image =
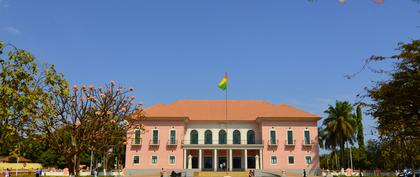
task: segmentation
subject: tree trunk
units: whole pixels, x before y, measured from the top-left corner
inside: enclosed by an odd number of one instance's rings
[[[70,157],[66,157],[67,165],[67,167],[69,171],[69,175],[73,175],[75,174],[74,165],[73,158],[71,155]]]
[[[340,151],[341,149],[340,154],[340,159],[341,157],[340,162],[341,160],[340,167],[340,171],[342,167],[343,169],[345,165],[344,156],[344,148],[345,150],[344,146],[345,148],[344,141],[342,138],[340,145]]]
[[[75,177],[79,177],[80,175],[80,158],[78,154],[76,155],[75,156],[76,166],[75,171],[76,169]]]

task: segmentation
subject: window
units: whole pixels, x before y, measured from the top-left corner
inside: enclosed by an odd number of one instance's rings
[[[277,164],[277,156],[271,156],[271,164]]]
[[[306,164],[312,164],[312,160],[311,156],[305,156],[305,160]]]
[[[205,133],[205,144],[212,144],[212,132],[210,130],[206,130]]]
[[[133,159],[133,164],[139,164],[140,162],[139,156],[134,156]]]
[[[235,130],[233,133],[233,144],[241,144],[241,135],[239,130]]]
[[[159,131],[156,129],[154,129],[152,133],[152,144],[159,144]]]
[[[156,155],[153,155],[151,159],[151,163],[153,164],[157,164],[158,158]]]
[[[276,131],[274,130],[270,130],[270,144],[274,144],[272,145],[277,144],[276,133]]]
[[[135,132],[134,140],[134,144],[141,144],[141,133],[140,129],[136,129]]]
[[[198,144],[198,134],[197,130],[193,130],[190,132],[190,136],[191,140],[190,138],[190,144]]]
[[[170,144],[176,144],[176,131],[177,130],[174,129],[170,130]]]
[[[174,155],[170,155],[172,156],[169,156],[169,164],[175,164],[176,162],[176,157]]]
[[[293,136],[293,132],[290,128],[288,131],[287,129],[287,144],[291,145],[294,144]]]
[[[219,141],[218,139],[219,143],[220,144],[227,144],[226,135],[226,131],[224,130],[220,130],[219,133]]]
[[[253,130],[249,130],[247,133],[247,144],[255,144],[255,132]]]
[[[309,145],[307,144],[311,144],[310,141],[310,132],[307,127],[304,131],[304,144]]]
[[[288,164],[292,165],[293,163],[294,165],[294,156],[289,156],[288,159]]]

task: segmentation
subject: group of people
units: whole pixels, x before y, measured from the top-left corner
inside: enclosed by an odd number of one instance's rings
[[[42,175],[42,169],[39,169],[39,168],[35,170],[35,176],[37,177],[41,177]],[[4,173],[5,175],[5,177],[11,177],[11,172],[9,168],[7,168]]]

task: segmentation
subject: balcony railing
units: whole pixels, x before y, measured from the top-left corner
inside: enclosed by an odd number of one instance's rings
[[[142,145],[142,139],[133,139],[132,142],[133,147],[134,146],[138,146]]]
[[[227,139],[226,143],[219,143],[219,140],[213,140],[210,142],[203,139],[198,139],[198,141],[192,142],[191,141],[191,140],[184,139],[183,141],[182,139],[182,144],[185,145],[195,145],[193,144],[201,145],[205,145],[203,144],[210,145],[223,145],[227,144],[232,145],[238,144],[239,145],[254,145],[252,144],[259,145],[263,145],[262,140],[253,140],[255,141],[249,140],[250,141],[246,140],[235,141]]]
[[[177,144],[177,140],[176,139],[174,140],[168,140],[167,143],[168,146],[176,146]]]
[[[286,138],[285,142],[285,146],[295,146],[296,144],[296,140],[292,140],[290,143]]]
[[[160,140],[158,139],[150,139],[149,144],[149,145],[154,146],[158,146],[160,144]]]
[[[268,140],[267,144],[269,145],[267,146],[277,146],[279,144],[278,140]]]
[[[309,142],[308,142],[304,140],[302,142],[303,147],[304,146],[310,146],[314,145],[314,144],[313,140],[309,140]]]

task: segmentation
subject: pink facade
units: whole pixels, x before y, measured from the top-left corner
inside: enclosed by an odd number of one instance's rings
[[[294,121],[291,120],[287,121],[261,121],[261,128],[263,136],[263,139],[269,139],[268,135],[270,130],[275,130],[279,138],[278,141],[279,141],[277,146],[270,146],[266,144],[264,145],[263,156],[263,165],[264,169],[293,169],[298,170],[305,169],[314,170],[319,169],[319,157],[318,136],[317,121]],[[290,130],[293,132],[293,138],[295,141],[295,145],[287,145],[287,131]],[[304,144],[304,131],[309,129],[311,144]],[[278,161],[277,164],[271,164],[271,156],[277,156]],[[288,159],[289,155],[294,157],[294,164],[289,164]],[[307,156],[311,156],[311,164],[307,164],[305,160]]]
[[[239,116],[229,120],[218,118],[214,112],[219,111],[210,103],[198,106],[190,102],[179,102],[167,107],[153,107],[146,109],[146,119],[139,122],[144,125],[146,131],[136,136],[135,130],[129,130],[128,135],[128,140],[126,148],[126,160],[125,171],[131,174],[142,171],[157,171],[163,168],[169,170],[193,170],[222,171],[226,170],[237,171],[253,169],[259,169],[269,171],[278,171],[283,170],[300,173],[305,168],[309,174],[319,173],[319,155],[317,122],[320,117],[289,106],[274,107],[269,103],[263,102],[251,106],[256,109],[261,109],[261,116],[255,116],[259,112],[253,111],[249,118],[243,112],[250,109],[244,109],[247,104],[255,104],[237,100],[240,109],[236,115],[232,113],[230,117]],[[207,116],[212,117],[212,113],[215,119],[201,120],[199,116]],[[267,107],[277,112],[269,113]],[[193,109],[195,113],[188,113],[189,108]],[[185,116],[179,116],[184,112]],[[183,109],[176,108],[177,105]]]
[[[158,169],[162,168],[169,169],[183,169],[183,152],[181,146],[181,141],[183,138],[184,133],[185,125],[184,121],[179,120],[165,121],[155,121],[152,120],[148,121],[143,121],[141,122],[144,126],[146,130],[141,136],[141,145],[134,145],[134,134],[132,130],[128,134],[128,140],[126,148],[126,169]],[[152,129],[157,129],[159,133],[159,145],[151,145],[152,133]],[[170,130],[176,130],[176,144],[168,146],[169,136]],[[170,154],[176,156],[175,164],[169,164],[169,158]],[[155,154],[158,158],[158,159],[156,164],[152,164],[151,157]],[[139,156],[139,164],[133,164],[133,156]]]

